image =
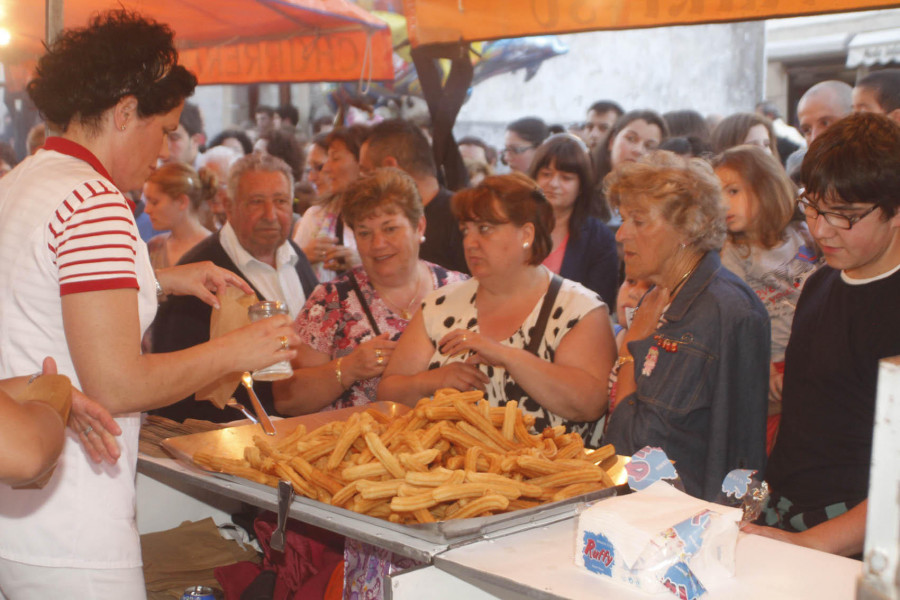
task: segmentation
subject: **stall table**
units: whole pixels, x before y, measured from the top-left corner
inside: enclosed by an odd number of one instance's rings
[[[571,514],[553,515],[516,528],[457,543],[437,543],[351,518],[338,518],[322,504],[302,498],[295,498],[289,517],[383,548],[426,564],[392,577],[390,588],[394,599],[461,598],[579,598],[646,599],[651,596],[579,570],[573,563],[574,539],[577,519]],[[737,550],[737,572],[734,578],[708,583],[709,600],[724,599],[735,600],[764,598],[768,600],[791,599],[841,600],[854,598],[856,581],[862,571],[860,562],[798,547],[756,536],[741,534]],[[171,459],[140,455],[138,468],[140,473],[182,493],[199,495],[210,494],[273,511],[277,509],[275,489],[223,478]]]

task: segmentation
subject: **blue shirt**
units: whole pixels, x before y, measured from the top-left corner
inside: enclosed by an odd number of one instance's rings
[[[617,454],[630,455],[648,445],[662,448],[673,461],[689,495],[715,500],[726,473],[735,468],[758,469],[762,477],[766,459],[765,451],[770,339],[768,314],[759,299],[745,283],[721,265],[719,255],[712,250],[706,254],[664,314],[664,323],[648,338],[629,343],[628,347],[635,361],[636,392],[619,401],[611,417],[604,442],[614,444]]]

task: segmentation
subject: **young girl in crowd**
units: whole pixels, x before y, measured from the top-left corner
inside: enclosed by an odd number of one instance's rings
[[[649,290],[651,284],[647,281],[642,279],[635,279],[626,277],[619,289],[616,300],[616,310],[617,322],[614,326],[617,348],[621,349],[624,339],[626,333],[635,310],[644,294]]]
[[[785,350],[790,333],[795,307],[805,281],[824,260],[815,244],[804,221],[797,216],[794,186],[775,157],[757,146],[742,145],[727,150],[713,160],[715,171],[721,182],[724,204],[727,209],[728,237],[722,251],[722,264],[743,279],[756,293],[766,307],[771,320],[771,351],[770,386],[767,434],[767,450],[771,451],[781,412],[781,387]]]
[[[725,118],[717,124],[711,135],[711,143],[713,152],[720,153],[733,147],[741,145],[753,145],[759,147],[779,160],[776,136],[771,121],[765,117],[755,113],[735,113]]]
[[[151,262],[155,270],[175,266],[185,252],[210,235],[211,231],[202,225],[200,218],[201,212],[217,194],[217,176],[211,171],[203,168],[199,174],[190,166],[179,163],[168,163],[155,170],[143,186],[143,195],[146,201],[145,209],[155,229],[164,232],[153,237],[147,244]]]

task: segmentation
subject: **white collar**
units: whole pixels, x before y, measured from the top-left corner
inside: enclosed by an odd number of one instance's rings
[[[844,282],[850,285],[863,285],[887,278],[900,271],[900,263],[899,263],[887,272],[868,278],[851,278],[845,271],[841,270],[841,277]]]
[[[272,267],[266,263],[261,261],[248,252],[240,243],[234,230],[230,222],[226,222],[220,230],[220,243],[225,251],[235,263],[241,271],[251,263]],[[276,266],[294,266],[299,259],[295,251],[286,240],[280,247],[276,249],[275,260]]]

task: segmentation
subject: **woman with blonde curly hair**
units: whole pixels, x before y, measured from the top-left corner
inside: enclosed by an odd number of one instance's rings
[[[768,315],[758,298],[745,283],[722,266],[718,255],[726,233],[719,183],[707,162],[659,151],[614,170],[604,181],[608,197],[621,214],[622,223],[615,236],[623,246],[626,277],[650,281],[652,285],[634,315],[610,378],[614,393],[605,441],[614,444],[619,454],[629,455],[648,445],[662,447],[676,464],[687,493],[710,500],[716,497],[726,473],[736,468],[762,469],[765,464],[765,431],[769,346]]]

